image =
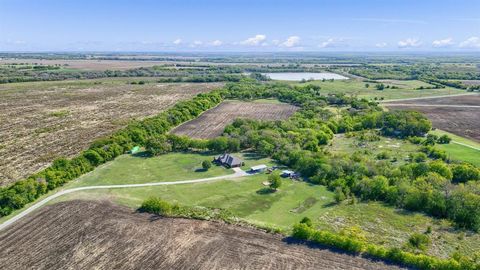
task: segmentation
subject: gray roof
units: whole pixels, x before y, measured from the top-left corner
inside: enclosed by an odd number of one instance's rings
[[[233,166],[240,165],[242,164],[242,160],[236,157],[229,154],[224,154],[216,158],[222,163],[230,165],[228,166]]]

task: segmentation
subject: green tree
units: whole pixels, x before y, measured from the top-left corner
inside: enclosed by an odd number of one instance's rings
[[[447,135],[446,134],[441,136],[440,136],[437,141],[440,144],[449,144],[451,140],[451,138]]]
[[[338,203],[345,200],[346,198],[346,197],[341,187],[339,186],[335,188],[334,194],[334,198],[337,203]]]
[[[270,188],[276,191],[282,184],[282,181],[280,175],[277,173],[273,173],[269,175],[268,180],[270,183]]]

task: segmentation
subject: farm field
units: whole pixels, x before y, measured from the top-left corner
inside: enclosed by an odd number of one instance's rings
[[[13,182],[48,166],[52,160],[61,156],[68,157],[78,153],[89,145],[95,139],[106,135],[123,126],[131,119],[137,119],[156,114],[182,100],[187,99],[199,93],[207,92],[222,85],[215,83],[191,83],[169,84],[150,83],[143,85],[135,85],[127,84],[128,79],[103,79],[98,80],[22,83],[17,83],[0,85],[0,158],[0,184],[4,185]]]
[[[206,139],[213,138],[222,134],[226,126],[231,123],[237,118],[245,118],[265,120],[279,120],[286,119],[294,113],[298,108],[288,104],[276,104],[272,102],[263,103],[259,102],[225,101],[216,107],[207,111],[197,118],[181,125],[172,130],[172,133],[178,135],[185,135],[194,138]]]
[[[401,103],[392,102],[383,104],[390,109],[405,109],[418,111],[423,113],[432,121],[433,127],[464,137],[480,142],[480,122],[478,119],[478,115],[480,115],[480,95],[464,95],[466,96],[447,97],[432,99],[424,99],[405,101],[401,101]]]
[[[183,205],[194,206],[201,206],[226,209],[230,211],[235,215],[251,223],[266,226],[276,227],[288,233],[292,225],[306,216],[312,219],[315,227],[338,232],[358,228],[369,241],[377,244],[394,247],[402,246],[407,242],[410,235],[415,232],[424,233],[430,225],[432,229],[432,244],[428,250],[429,254],[447,258],[457,250],[467,255],[473,255],[480,250],[480,235],[468,231],[456,230],[446,221],[431,218],[422,214],[397,209],[375,202],[350,204],[347,201],[339,204],[334,202],[334,193],[327,190],[324,186],[312,185],[307,183],[283,179],[283,184],[279,191],[273,193],[263,192],[265,188],[261,183],[267,180],[266,173],[242,178],[204,183],[124,189],[80,191],[59,198],[54,201],[87,200],[108,199],[114,202],[134,208],[138,208],[145,199],[155,196],[171,202],[177,202]]]
[[[4,269],[34,269],[55,268],[59,269],[78,268],[86,269],[107,268],[124,269],[128,268],[157,269],[175,269],[188,268],[194,265],[200,269],[243,269],[247,268],[264,269],[288,269],[293,265],[298,269],[322,269],[327,265],[336,269],[401,269],[395,266],[357,256],[335,252],[319,247],[310,247],[287,241],[280,236],[266,233],[250,228],[205,221],[180,219],[162,218],[148,214],[135,213],[131,209],[115,205],[108,202],[84,201],[74,201],[52,205],[44,208],[28,218],[4,231],[0,232],[0,263]]]
[[[12,64],[10,63],[19,64],[30,64],[47,65],[62,66],[65,68],[77,69],[86,70],[124,70],[137,68],[144,67],[150,67],[163,64],[165,62],[157,61],[143,61],[121,60],[94,60],[96,59],[88,60],[64,60],[34,59],[1,59],[0,64]]]
[[[387,88],[381,91],[375,89],[375,83],[370,83],[368,88],[364,85],[368,84],[360,80],[347,80],[325,81],[326,82],[318,81],[305,82],[308,84],[313,84],[321,86],[321,91],[325,94],[343,94],[355,96],[360,98],[373,99],[375,98],[388,100],[434,96],[451,95],[465,93],[465,91],[447,87],[442,89],[423,89],[421,90],[415,89],[421,86],[428,87],[428,84],[417,80],[404,81],[394,80],[388,80],[388,83],[383,83],[386,85],[395,86],[399,87],[396,89]]]

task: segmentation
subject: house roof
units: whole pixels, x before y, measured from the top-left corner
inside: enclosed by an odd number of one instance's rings
[[[222,163],[227,164],[230,166],[241,165],[242,161],[242,160],[236,157],[229,154],[222,154],[224,155],[220,155],[217,159],[218,160]]]

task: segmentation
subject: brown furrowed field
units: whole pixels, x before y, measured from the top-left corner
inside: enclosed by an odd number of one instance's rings
[[[406,109],[418,111],[423,113],[431,120],[434,127],[450,132],[457,135],[480,141],[480,95],[462,95],[464,96],[459,96],[410,100],[395,102],[385,103],[386,106],[391,109]]]
[[[164,84],[150,83],[143,85],[130,85],[124,80],[102,79],[103,80],[87,81],[40,82],[0,85],[0,184],[4,185],[22,178],[48,166],[52,160],[61,156],[71,157],[87,147],[95,139],[109,134],[123,126],[131,119],[137,119],[156,114],[182,100],[189,98],[196,94],[208,91],[222,84],[183,83],[177,84]]]
[[[174,129],[172,133],[179,135],[186,135],[193,138],[199,138],[204,139],[213,138],[222,134],[225,127],[237,118],[246,118],[264,120],[278,120],[285,119],[292,115],[298,108],[288,104],[264,103],[232,101],[225,101],[218,106],[204,113],[199,117],[183,124]]]
[[[250,228],[205,221],[167,218],[133,212],[130,208],[120,207],[109,202],[83,201],[76,200],[47,206],[0,232],[0,264],[3,269],[171,269],[401,269],[395,266],[344,253],[339,253],[320,247],[309,247],[281,237]]]

